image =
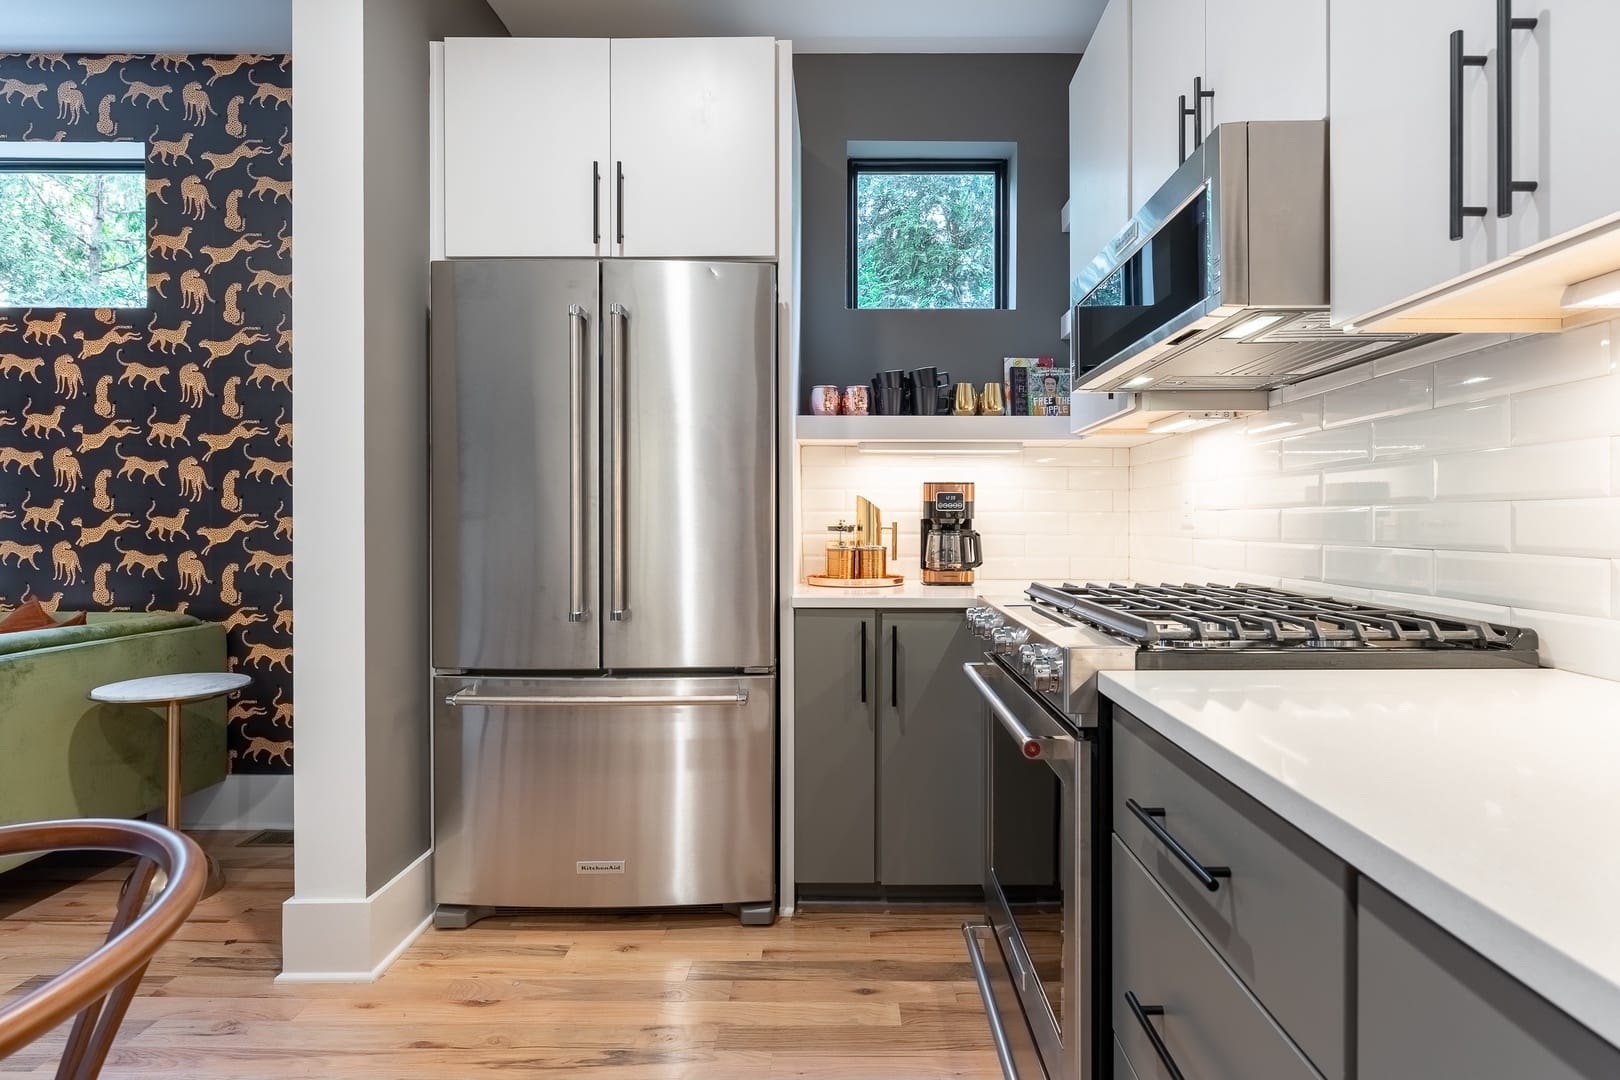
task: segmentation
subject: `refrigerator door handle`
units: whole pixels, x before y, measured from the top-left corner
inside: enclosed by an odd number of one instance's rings
[[[585,518],[584,510],[588,482],[585,459],[586,397],[584,364],[587,345],[588,317],[582,305],[574,304],[569,308],[570,450],[570,608],[567,621],[574,623],[589,621],[590,613],[586,597]]]
[[[444,700],[446,705],[454,707],[509,706],[523,707],[596,706],[743,706],[749,702],[749,690],[739,687],[734,693],[707,695],[627,695],[605,696],[557,695],[478,695],[465,688],[448,695]]]
[[[629,617],[627,578],[629,539],[627,516],[628,433],[627,416],[628,381],[627,360],[629,345],[628,323],[629,313],[622,304],[614,303],[610,310],[610,360],[611,380],[609,412],[611,430],[610,445],[611,452],[610,487],[611,536],[609,558],[609,616],[611,621],[625,621]]]

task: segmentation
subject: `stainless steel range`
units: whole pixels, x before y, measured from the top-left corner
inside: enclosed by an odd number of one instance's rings
[[[963,928],[1006,1076],[1104,1080],[1110,1075],[1109,1016],[1106,999],[1108,947],[1106,860],[1099,859],[1109,830],[1108,705],[1097,696],[1096,675],[1102,670],[1169,669],[1435,668],[1536,666],[1539,661],[1534,630],[1252,586],[1035,585],[1016,603],[989,604],[968,610],[969,623],[987,644],[986,661],[964,666],[987,706],[986,924]]]

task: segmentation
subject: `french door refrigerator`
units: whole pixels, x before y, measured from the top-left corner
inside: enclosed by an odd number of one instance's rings
[[[728,905],[750,923],[773,919],[776,585],[775,266],[747,261],[446,260],[433,264],[430,374],[431,558],[436,925],[464,926],[494,907],[605,908]]]

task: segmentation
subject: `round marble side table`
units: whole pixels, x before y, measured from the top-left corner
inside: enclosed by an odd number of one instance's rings
[[[181,750],[181,705],[223,696],[246,687],[252,679],[244,673],[205,672],[151,676],[101,685],[90,691],[89,698],[100,703],[142,705],[166,704],[167,715],[166,826],[179,832],[182,779]],[[207,884],[203,896],[212,895],[224,885],[223,873],[213,854],[207,854]]]

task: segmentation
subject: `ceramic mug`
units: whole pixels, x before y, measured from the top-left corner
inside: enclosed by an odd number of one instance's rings
[[[840,412],[845,415],[867,416],[869,412],[869,386],[858,384],[844,387],[841,403]]]
[[[839,390],[837,386],[831,385],[816,385],[811,388],[810,399],[811,413],[818,416],[837,415],[839,411]]]

